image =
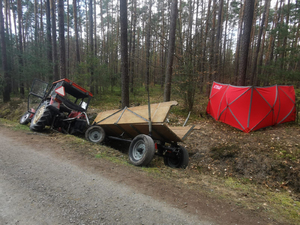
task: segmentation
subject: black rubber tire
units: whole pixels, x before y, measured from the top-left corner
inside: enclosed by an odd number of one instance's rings
[[[132,164],[136,166],[146,166],[150,163],[154,156],[155,152],[155,145],[153,140],[150,136],[143,134],[139,134],[141,135],[136,136],[131,143],[129,149],[129,159]]]
[[[92,126],[87,129],[85,133],[85,138],[89,141],[95,143],[102,143],[104,141],[105,137],[105,132],[103,128],[99,126],[95,125],[97,126]]]
[[[27,113],[24,113],[20,119],[19,123],[23,125],[27,125],[30,121],[30,117],[31,113],[29,112],[25,112]]]
[[[46,125],[51,125],[51,121],[52,117],[51,111],[47,108],[47,102],[43,102],[45,103],[42,103],[35,113],[31,121],[30,128],[31,130],[36,131],[40,131],[44,129]]]
[[[175,153],[174,152],[173,157],[164,157],[164,164],[172,168],[184,168],[184,169],[188,166],[189,158],[188,152],[184,147],[180,146],[177,147],[178,152],[177,154]]]

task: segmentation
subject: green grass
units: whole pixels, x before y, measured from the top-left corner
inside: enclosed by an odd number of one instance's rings
[[[277,218],[279,219],[286,218],[287,221],[294,221],[296,225],[297,224],[300,224],[300,202],[292,199],[289,192],[287,191],[282,191],[280,192],[267,192],[266,199],[269,205],[272,206],[272,211],[274,211],[277,216],[282,218]],[[279,215],[278,211],[279,212],[281,213]]]
[[[124,165],[129,165],[129,164],[123,155],[122,155],[118,157],[114,155],[111,155],[105,152],[100,152],[102,153],[98,153],[93,156],[97,159],[104,159],[112,162],[117,164]]]
[[[294,161],[296,161],[299,157],[300,150],[298,151],[296,151],[292,152],[292,153],[285,150],[280,150],[278,154],[276,154],[276,158],[279,159],[286,159]]]
[[[250,190],[251,182],[249,179],[238,180],[234,178],[230,177],[229,177],[224,180],[225,182],[224,181],[225,186],[229,187],[231,189],[239,191],[248,192]]]
[[[249,180],[242,180],[234,178],[226,178],[224,185],[227,189],[232,191],[239,196],[246,195],[252,197],[257,200],[254,202],[249,202],[247,197],[241,197],[235,201],[239,200],[238,203],[242,206],[252,209],[261,210],[270,213],[279,221],[292,221],[293,224],[300,224],[300,202],[293,199],[289,192],[285,190],[280,190],[271,191],[263,187],[259,187],[253,183]],[[226,198],[232,198],[232,196],[223,196]]]
[[[157,177],[161,177],[162,174],[160,169],[156,167],[141,167],[143,171],[147,172],[147,173],[152,175],[153,176]]]
[[[22,125],[16,122],[2,118],[0,118],[0,125],[2,125],[10,127],[14,129],[15,130],[21,130],[30,131],[29,126],[27,125]]]

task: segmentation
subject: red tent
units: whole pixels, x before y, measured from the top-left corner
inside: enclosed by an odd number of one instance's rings
[[[207,108],[207,113],[217,120],[226,123],[247,133],[256,130],[269,126],[291,121],[295,121],[296,114],[295,93],[293,86],[276,85],[268,87],[237,86],[235,86],[214,82],[213,83]]]

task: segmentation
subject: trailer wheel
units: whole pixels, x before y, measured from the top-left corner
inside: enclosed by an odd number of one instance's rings
[[[27,112],[25,114],[24,113],[20,119],[19,123],[23,125],[27,125],[30,121],[30,117],[31,113]]]
[[[104,141],[105,137],[105,132],[102,127],[98,126],[92,126],[88,128],[85,133],[85,136],[88,141],[95,143],[100,143]]]
[[[30,128],[31,130],[36,131],[40,131],[44,129],[46,125],[50,125],[51,123],[52,116],[50,111],[47,107],[47,102],[43,102],[45,103],[42,103],[35,113],[31,121]]]
[[[149,164],[153,158],[155,153],[155,147],[153,139],[147,135],[143,134],[139,134],[141,135],[136,136],[131,143],[129,149],[129,159],[132,164],[136,166],[145,166]]]
[[[172,168],[184,168],[184,169],[188,166],[189,158],[188,152],[184,147],[180,146],[177,147],[177,152],[174,153],[170,156],[165,156],[164,159],[164,164]]]

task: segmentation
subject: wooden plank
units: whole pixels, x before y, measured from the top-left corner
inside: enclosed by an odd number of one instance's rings
[[[114,120],[115,122],[119,116],[118,116],[114,114],[121,110],[108,110],[110,111],[106,111],[98,113],[97,117],[95,118],[93,123],[100,123],[100,121],[105,120],[106,122],[101,124],[114,124]]]
[[[178,137],[182,140],[180,141],[183,142],[192,130],[193,130],[194,126],[187,126],[183,127],[169,127],[169,129],[173,131],[176,135]]]
[[[168,125],[161,123],[156,123],[152,125],[152,137],[154,140],[158,140],[168,142],[183,142],[188,134],[192,131],[193,127],[194,126],[180,127],[169,127]],[[115,124],[106,125],[102,126],[108,136],[114,136],[119,137],[122,133],[124,138],[130,138],[132,139],[139,134],[149,134],[149,127],[147,123],[143,123],[145,124],[119,124],[115,125]]]

